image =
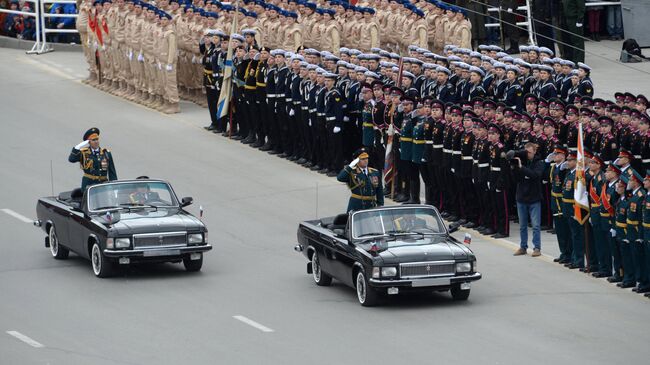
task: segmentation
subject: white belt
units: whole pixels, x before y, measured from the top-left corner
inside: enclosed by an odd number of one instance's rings
[[[290,102],[294,101],[293,100],[292,98],[285,98],[285,101]]]
[[[473,159],[473,163],[478,163],[478,160],[477,159]]]
[[[443,145],[441,144],[437,144],[439,145],[434,144],[433,147],[433,148],[440,149],[438,148],[443,148]]]
[[[462,156],[462,158],[460,159],[465,160],[472,160],[472,156]]]
[[[444,149],[443,147],[443,152],[446,153],[452,153],[452,150],[448,149]]]
[[[293,101],[293,104],[295,105],[299,105],[302,103],[299,101]]]
[[[325,113],[317,113],[317,116],[325,116]]]
[[[643,158],[642,163],[650,163],[650,159],[644,159]]]
[[[336,117],[328,117],[327,116],[326,121],[331,121],[336,120]]]
[[[489,167],[489,163],[481,163],[477,165],[479,167],[477,168],[482,168]]]
[[[433,145],[433,141],[426,141],[426,144],[429,145]]]
[[[634,155],[634,158],[636,159],[640,159],[643,157],[640,155]]]
[[[267,94],[268,99],[269,98],[273,98],[277,97],[276,94]]]
[[[316,111],[315,107],[314,109],[309,109],[307,110],[311,113],[316,112]]]
[[[301,107],[302,110],[308,110],[308,107],[303,107],[305,106]]]
[[[452,154],[455,155],[461,155],[461,151],[452,151]]]
[[[490,170],[493,171],[501,171],[501,168],[499,167],[491,167]]]

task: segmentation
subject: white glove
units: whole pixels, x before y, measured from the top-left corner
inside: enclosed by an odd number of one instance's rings
[[[101,48],[104,52],[106,50],[106,46],[104,45],[102,45]]]
[[[161,69],[162,71],[162,66],[160,62],[158,62],[157,65],[160,71]]]
[[[130,60],[134,59],[133,58],[133,52],[131,49],[128,54],[129,61]]]
[[[308,125],[310,128],[312,125],[312,124],[311,120],[309,120]]]
[[[356,158],[356,159],[352,161],[349,165],[350,168],[355,168],[358,163],[360,159],[358,158]]]
[[[487,185],[488,189],[490,189],[490,183],[488,180]]]
[[[344,116],[343,121],[345,122],[349,122],[350,119],[348,118],[350,117]]]
[[[197,63],[196,62],[196,56],[193,56],[191,62],[193,64]]]
[[[512,11],[512,8],[508,8],[507,11],[509,13],[513,12]]]
[[[144,57],[142,53],[139,53],[138,57],[137,58],[138,61],[140,62],[144,62]]]
[[[616,237],[616,230],[612,228],[613,229],[610,229],[611,238],[612,237]]]
[[[295,111],[292,109],[290,109],[289,114],[289,116],[293,116],[295,115]]]
[[[576,23],[576,27],[579,28],[580,28],[584,25],[581,23]]]
[[[95,50],[99,49],[98,48],[98,43],[95,41],[93,44],[94,51]]]
[[[562,162],[559,166],[559,167],[561,171],[564,170],[568,168],[567,165],[566,161],[564,162]]]
[[[79,150],[81,149],[89,146],[89,142],[88,140],[84,140],[84,141],[78,144],[74,147],[75,150]]]
[[[171,64],[167,64],[166,67],[166,71],[171,72],[173,69],[173,65]]]
[[[341,131],[341,128],[337,126],[336,125],[333,129],[333,133],[337,134],[338,133]]]
[[[545,160],[546,163],[551,163],[552,161],[552,159],[554,155],[554,153],[550,153],[549,156],[548,154]]]
[[[91,41],[89,37],[87,41],[87,46],[90,46],[91,45]]]
[[[390,124],[387,132],[388,135],[391,136],[394,134],[394,128],[393,124]]]

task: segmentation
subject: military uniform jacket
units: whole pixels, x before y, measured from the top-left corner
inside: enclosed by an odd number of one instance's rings
[[[216,50],[214,45],[212,44],[208,47],[205,46],[205,44],[200,44],[200,53],[204,55],[202,60],[203,70],[203,86],[207,88],[214,89],[219,87],[217,81],[217,77],[214,73],[214,69],[216,58]]]
[[[563,185],[562,210],[563,216],[566,218],[574,218],[574,184],[576,175],[576,171],[575,169],[567,173],[564,180]]]
[[[602,226],[602,221],[608,219],[604,219],[600,216],[602,203],[601,201],[602,189],[606,187],[606,183],[604,174],[602,171],[589,178],[588,190],[588,194],[590,206],[590,216],[592,225],[594,228]],[[588,172],[586,176],[589,176]]]
[[[287,106],[287,94],[290,98],[290,91],[287,86],[287,77],[289,77],[289,69],[285,66],[283,66],[279,69],[278,69],[275,75],[275,92],[277,112],[284,113],[288,113]]]
[[[647,192],[643,200],[642,219],[643,240],[647,242],[650,241],[650,192]]]
[[[443,139],[443,152],[441,161],[443,167],[447,168],[451,167],[451,163],[453,154],[453,150],[454,136],[455,128],[451,122],[444,126]]]
[[[399,141],[400,143],[400,156],[401,160],[412,161],[413,130],[415,122],[412,113],[405,114],[401,124]]]
[[[267,69],[267,73],[265,78],[266,90],[266,95],[268,106],[274,114],[277,113],[276,106],[276,81],[275,83],[277,70],[276,66],[271,68]]]
[[[558,164],[552,163],[550,167],[549,172],[551,184],[551,211],[555,214],[562,215],[562,202],[564,186],[565,177],[568,172],[567,170],[561,170]]]
[[[82,180],[82,189],[84,189],[88,186],[102,182],[117,180],[117,176],[113,158],[110,150],[101,147],[98,151],[93,151],[87,147],[80,150],[73,148],[69,156],[69,162],[73,163],[80,162],[80,167],[84,172]]]
[[[467,84],[470,85],[469,90],[468,96],[468,100],[472,100],[475,98],[481,97],[482,98],[486,96],[486,92],[482,85],[479,84],[475,85]]]
[[[599,213],[601,218],[601,224],[606,228],[610,228],[614,224],[615,214],[615,208],[616,202],[619,198],[616,192],[615,185],[618,180],[612,182],[603,182],[601,189],[601,198],[600,200],[601,204]]]
[[[301,103],[302,99],[301,86],[302,78],[297,74],[292,74],[291,83],[291,105],[288,107],[293,110],[295,114],[294,115],[296,118],[299,117],[301,110]]]
[[[454,128],[453,134],[453,138],[452,155],[451,162],[452,172],[459,174],[460,172],[461,163],[462,149],[464,141],[465,129],[461,123],[459,126]],[[473,139],[472,141],[472,147],[473,145]]]
[[[443,154],[445,125],[444,118],[439,120],[434,120],[433,123],[431,135],[432,144],[431,147],[431,157],[427,160],[434,165],[442,165]]]
[[[437,84],[435,88],[434,97],[438,99],[444,103],[452,102],[456,102],[456,90],[452,84],[448,82],[449,83],[443,84]]]
[[[491,190],[499,192],[504,191],[507,187],[506,172],[509,168],[509,165],[504,156],[505,150],[505,145],[501,143],[488,143],[489,145],[488,151],[489,157],[489,167],[488,180]]]
[[[362,169],[357,166],[353,169],[349,166],[345,166],[337,176],[338,181],[346,183],[351,192],[351,196],[348,205],[348,212],[358,210],[371,208],[384,205],[384,195],[381,172],[368,166],[368,174],[366,175]]]
[[[643,234],[641,221],[642,217],[642,211],[646,193],[643,188],[639,188],[630,195],[628,210],[626,219],[627,227],[627,238],[630,243],[633,243],[643,239]]]
[[[501,83],[504,85],[503,97],[502,100],[506,105],[515,109],[518,111],[521,111],[523,106],[522,101],[523,90],[521,86],[515,81],[509,84],[506,82]]]
[[[578,94],[582,96],[588,96],[593,97],[594,93],[594,89],[592,80],[587,76],[580,81],[578,87]]]
[[[616,231],[616,238],[619,240],[627,240],[627,215],[629,203],[625,195],[618,197],[615,207],[615,222],[614,226]]]
[[[475,183],[476,182],[484,183],[488,181],[490,170],[490,144],[486,138],[478,139],[475,141],[472,155],[472,159],[471,176]]]
[[[412,156],[411,161],[416,164],[421,164],[424,156],[424,151],[426,143],[426,135],[427,131],[430,126],[426,122],[426,118],[420,116],[414,117],[413,135]]]
[[[422,117],[424,120],[424,138],[425,142],[423,155],[422,160],[423,163],[431,163],[433,155],[433,133],[435,124],[433,118],[426,116],[428,117]]]
[[[328,90],[325,96],[325,116],[326,122],[328,127],[337,127],[342,128],[343,124],[343,119],[344,115],[343,110],[343,98],[339,91],[335,88],[330,89],[332,90]]]
[[[268,72],[268,64],[265,60],[264,62],[260,61],[257,65],[255,73],[256,85],[256,92],[257,100],[258,104],[265,103],[266,101],[266,80]]]
[[[364,103],[361,116],[362,126],[362,142],[363,146],[370,147],[375,146],[375,132],[374,128],[376,127],[374,119],[375,106],[376,104],[375,100],[372,99]]]
[[[541,82],[539,89],[536,90],[536,95],[540,98],[542,98],[546,100],[550,100],[551,98],[555,98],[557,95],[557,90],[555,85],[552,81],[548,80],[542,83]]]

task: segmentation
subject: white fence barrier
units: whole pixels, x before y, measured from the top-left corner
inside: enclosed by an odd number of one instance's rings
[[[79,14],[61,14],[51,13],[45,12],[45,4],[76,4],[76,0],[40,0],[40,10],[41,20],[43,25],[42,30],[41,43],[37,49],[37,53],[40,54],[52,51],[52,48],[48,47],[47,40],[47,34],[58,33],[78,33],[77,29],[67,29],[51,28],[47,28],[46,18],[77,18]]]
[[[38,5],[38,0],[27,0],[25,1],[33,4],[32,8],[35,10],[32,12],[26,12],[17,10],[15,11],[13,10],[0,8],[0,13],[4,13],[31,17],[35,17],[35,43],[31,50],[27,52],[28,54],[37,53],[41,38],[41,28],[40,30],[41,22],[40,9]]]

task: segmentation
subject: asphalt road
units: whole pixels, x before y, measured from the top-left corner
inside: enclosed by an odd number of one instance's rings
[[[316,287],[306,272],[306,259],[293,251],[298,221],[343,212],[348,201],[345,186],[299,166],[203,131],[207,111],[184,102],[182,114],[169,117],[98,91],[78,82],[84,71],[78,54],[57,53],[35,57],[4,48],[0,53],[0,121],[0,210],[0,246],[0,364],[358,364],[362,363],[437,364],[578,364],[647,363],[647,326],[650,321],[650,300],[549,262],[549,258],[513,257],[510,244],[475,236],[472,244],[484,279],[475,283],[469,301],[457,304],[447,293],[392,298],[381,308],[361,308],[353,290],[336,283],[330,288]],[[102,130],[102,143],[113,151],[121,179],[143,175],[170,180],[179,196],[194,196],[193,213],[202,205],[214,250],[206,255],[202,273],[186,273],[179,264],[138,266],[110,280],[93,277],[89,262],[73,256],[66,261],[55,261],[43,244],[44,233],[21,218],[34,219],[37,198],[78,186],[81,174],[78,165],[67,163],[67,155],[90,125]],[[551,236],[545,236],[544,245],[555,246]]]

